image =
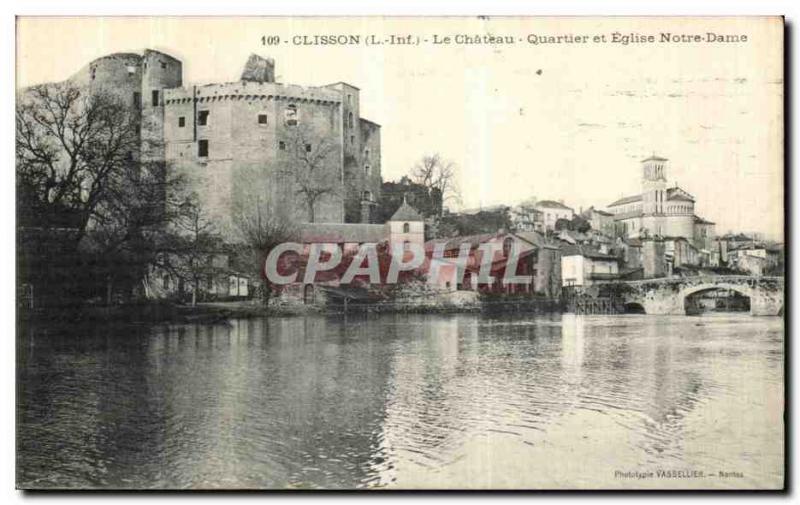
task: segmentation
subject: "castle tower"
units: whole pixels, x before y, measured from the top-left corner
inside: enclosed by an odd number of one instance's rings
[[[666,198],[666,176],[665,167],[667,159],[654,155],[642,161],[642,211],[644,215],[664,214],[664,202]]]

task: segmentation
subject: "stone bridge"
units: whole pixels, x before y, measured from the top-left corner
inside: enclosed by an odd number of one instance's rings
[[[720,289],[731,290],[750,298],[750,314],[758,316],[774,316],[783,314],[784,294],[784,277],[731,276],[704,276],[655,279],[610,283],[621,287],[620,294],[626,304],[639,304],[647,314],[686,314],[685,301],[688,296],[705,291]]]

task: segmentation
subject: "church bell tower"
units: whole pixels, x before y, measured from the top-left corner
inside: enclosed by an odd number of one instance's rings
[[[644,215],[662,214],[664,211],[664,202],[666,198],[666,179],[665,168],[667,159],[654,155],[642,161],[642,210]]]

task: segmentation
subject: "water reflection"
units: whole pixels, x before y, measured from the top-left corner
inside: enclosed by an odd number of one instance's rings
[[[679,481],[678,487],[780,486],[783,460],[782,393],[782,320],[775,318],[725,317],[571,316],[496,319],[469,315],[441,316],[386,315],[352,319],[298,318],[234,321],[228,326],[201,325],[51,329],[39,327],[21,328],[18,340],[18,483],[25,487],[281,488],[426,487],[614,487],[632,484],[613,480],[613,471],[644,467],[741,471],[745,476],[737,480]],[[633,484],[660,487],[671,484],[656,481]]]

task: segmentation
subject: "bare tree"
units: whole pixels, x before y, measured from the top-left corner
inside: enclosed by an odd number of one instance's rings
[[[25,224],[43,227],[67,227],[75,229],[75,240],[82,239],[98,208],[107,196],[112,182],[121,172],[130,169],[139,145],[135,119],[130,108],[114,95],[103,91],[89,93],[67,84],[52,84],[32,87],[21,94],[16,110],[16,159],[17,185],[22,218]]]
[[[442,204],[449,201],[460,202],[460,193],[456,179],[456,166],[454,162],[448,160],[444,160],[438,153],[424,156],[413,168],[411,174],[413,181],[427,188],[432,195],[436,194],[441,200]],[[442,210],[441,205],[439,211],[441,217]]]
[[[286,163],[281,166],[280,173],[293,183],[295,193],[301,200],[307,211],[309,222],[315,222],[318,204],[326,197],[335,196],[341,193],[343,184],[341,171],[335,158],[338,146],[334,139],[328,135],[317,135],[310,126],[300,123],[289,127],[289,135],[287,145],[287,156]]]
[[[292,202],[294,195],[283,193],[265,184],[262,169],[256,166],[241,170],[236,190],[237,196],[234,202],[232,217],[233,225],[239,233],[239,241],[243,247],[238,248],[234,260],[242,269],[251,273],[252,277],[260,279],[259,289],[261,297],[265,304],[269,301],[274,289],[263,274],[264,263],[269,252],[280,243],[296,240],[298,233],[297,225],[294,219]]]

